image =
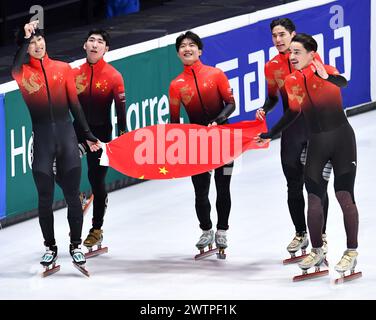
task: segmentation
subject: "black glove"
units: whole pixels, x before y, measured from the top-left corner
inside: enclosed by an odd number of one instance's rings
[[[235,109],[235,105],[230,103],[228,104],[226,104],[223,109],[217,117],[211,121],[211,123],[215,122],[218,124],[222,124],[226,122],[229,116],[233,113]]]
[[[261,133],[259,136],[260,138],[265,140],[266,139],[272,139],[272,134],[269,132],[265,132],[267,133]]]

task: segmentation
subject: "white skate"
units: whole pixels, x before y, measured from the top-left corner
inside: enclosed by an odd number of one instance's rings
[[[220,259],[225,259],[226,257],[225,250],[227,247],[227,243],[226,230],[217,230],[217,232],[215,234],[215,239],[216,247],[218,248],[219,252],[218,254],[217,252],[217,257]]]
[[[307,256],[306,251],[307,246],[308,248],[309,242],[308,237],[306,232],[302,233],[296,233],[295,237],[293,239],[287,247],[287,251],[290,253],[291,257],[287,259],[283,260],[283,264],[287,264],[294,263],[300,261],[306,257]],[[296,255],[296,254],[300,249],[301,251],[301,255]]]
[[[296,276],[293,279],[293,281],[298,281],[319,277],[324,276],[328,274],[329,272],[328,270],[324,270],[320,271],[320,267],[323,263],[327,265],[326,257],[322,248],[312,248],[311,252],[300,262],[299,262],[298,266],[302,269],[302,275]],[[308,273],[308,269],[313,268],[311,267],[315,267],[315,271],[311,273]]]
[[[362,276],[362,272],[355,272],[355,268],[357,264],[357,258],[358,254],[356,250],[349,250],[349,249],[344,252],[342,257],[335,267],[335,270],[340,273],[341,277],[340,278],[335,280],[335,284],[341,283],[347,281],[353,280]],[[344,272],[350,271],[350,274],[346,276]]]

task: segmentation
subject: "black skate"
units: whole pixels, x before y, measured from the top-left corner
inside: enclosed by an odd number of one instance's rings
[[[86,276],[89,277],[90,275],[88,271],[85,267],[86,261],[85,256],[82,251],[79,245],[75,245],[71,244],[69,249],[73,260],[72,262],[75,267]]]
[[[45,270],[42,274],[42,277],[46,277],[55,273],[59,271],[60,269],[60,265],[56,265],[57,255],[57,247],[56,245],[54,246],[46,247],[46,251],[42,258],[41,263],[40,261],[41,265],[45,268]]]

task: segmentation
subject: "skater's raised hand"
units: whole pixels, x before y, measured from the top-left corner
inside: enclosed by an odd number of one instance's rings
[[[35,33],[35,29],[37,28],[39,21],[40,20],[36,20],[24,25],[24,29],[25,33],[25,38],[29,38]]]
[[[312,62],[316,69],[316,71],[321,78],[326,79],[329,77],[329,76],[324,66],[321,62],[316,59],[315,58]]]

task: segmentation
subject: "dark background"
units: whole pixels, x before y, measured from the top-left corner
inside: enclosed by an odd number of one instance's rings
[[[140,8],[139,12],[106,19],[106,10],[107,0],[25,0],[21,1],[11,0],[0,0],[0,83],[12,80],[10,74],[10,70],[14,54],[17,48],[14,42],[15,34],[35,14],[29,14],[30,7],[37,4],[44,8],[44,26],[48,53],[53,58],[68,62],[85,57],[82,47],[87,31],[95,27],[105,28],[110,33],[112,40],[110,49],[114,49],[156,38],[234,16],[244,14],[296,0],[160,0],[139,0]]]

